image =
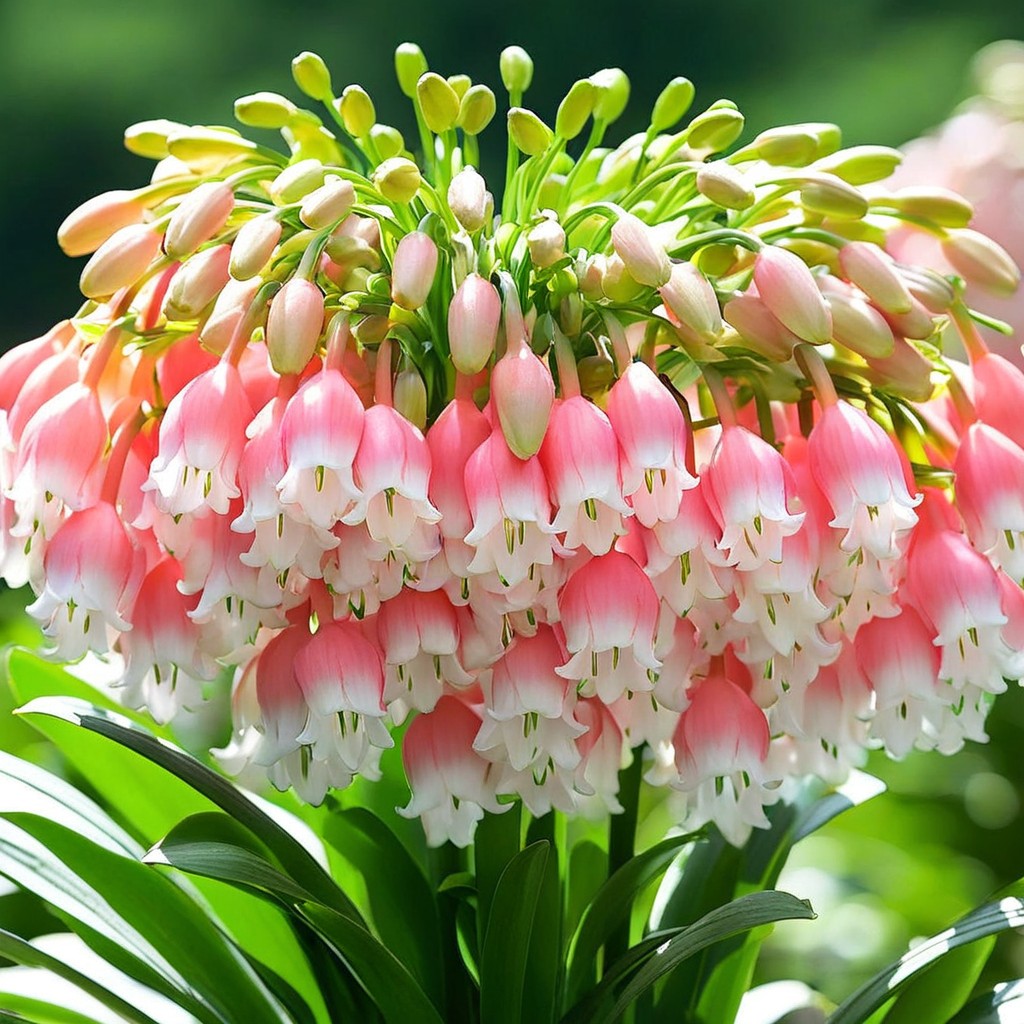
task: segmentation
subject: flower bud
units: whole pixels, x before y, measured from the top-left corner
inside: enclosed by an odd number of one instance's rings
[[[777,362],[784,362],[791,358],[793,349],[801,340],[774,317],[759,296],[741,292],[724,305],[723,315],[727,323],[738,332],[752,349]]]
[[[305,51],[293,59],[291,66],[293,79],[300,90],[306,95],[313,99],[328,103],[332,97],[332,89],[330,72],[322,58],[318,55],[309,51]]]
[[[692,103],[695,93],[695,89],[692,82],[684,77],[675,77],[666,85],[656,100],[652,112],[650,122],[651,128],[657,132],[667,131],[680,121]]]
[[[393,406],[405,419],[421,430],[425,429],[427,417],[427,395],[425,385],[419,373],[413,367],[400,370],[396,377],[393,388]]]
[[[60,247],[69,256],[79,256],[92,253],[116,231],[124,227],[142,222],[146,207],[132,192],[125,190],[116,190],[103,193],[84,202],[68,215],[58,229],[57,236]]]
[[[451,211],[462,226],[471,233],[480,229],[486,221],[488,203],[486,185],[482,176],[472,167],[466,167],[454,177],[448,190],[447,199]]]
[[[256,278],[246,281],[229,280],[217,298],[213,309],[201,330],[199,340],[206,349],[218,355],[226,350],[237,326],[252,304],[263,282]]]
[[[689,147],[696,150],[705,150],[711,152],[718,152],[724,150],[734,142],[742,132],[745,120],[742,114],[732,106],[713,106],[704,112],[698,115],[690,122],[686,140]]]
[[[912,401],[928,401],[932,396],[935,389],[932,380],[932,363],[911,344],[902,337],[895,337],[893,351],[889,356],[880,358],[870,357],[867,361],[872,371],[871,375],[874,383],[897,391],[904,397]]]
[[[436,134],[442,134],[455,126],[460,108],[460,100],[455,91],[444,78],[434,72],[425,72],[417,82],[416,93],[424,119],[429,129]]]
[[[309,119],[301,117],[304,112],[300,111],[298,116],[281,132],[288,144],[292,160],[296,161],[315,160],[324,164],[337,164],[343,161],[342,151],[336,139],[313,114]]]
[[[119,229],[96,250],[83,269],[80,280],[80,290],[87,298],[100,299],[111,295],[118,289],[132,285],[140,279],[160,252],[161,235],[145,224],[135,224]]]
[[[496,109],[496,101],[493,91],[485,85],[474,85],[465,94],[461,100],[458,124],[467,135],[477,135],[485,129],[494,116]]]
[[[630,93],[630,81],[621,68],[604,68],[589,77],[595,89],[593,116],[595,120],[610,125],[619,118],[627,105]]]
[[[164,240],[164,251],[172,258],[177,259],[190,254],[222,229],[234,207],[235,197],[231,186],[225,182],[207,182],[199,185],[184,197],[169,219]]]
[[[393,202],[409,203],[416,195],[422,181],[419,169],[415,163],[403,157],[392,157],[382,162],[373,172],[373,183],[385,198]]]
[[[395,52],[395,64],[396,76],[401,90],[404,95],[411,99],[416,97],[418,80],[428,69],[427,61],[420,47],[414,43],[407,42],[399,45]]]
[[[364,239],[357,236],[341,234],[337,231],[331,237],[325,246],[325,250],[330,259],[337,264],[349,268],[362,267],[374,271],[379,270],[381,263],[380,254]]]
[[[228,282],[231,247],[227,245],[219,245],[195,254],[185,262],[173,277],[163,307],[165,316],[170,320],[184,320],[195,319],[216,297]]]
[[[826,297],[832,319],[834,339],[841,345],[866,358],[883,358],[892,354],[894,347],[893,332],[884,317],[869,303],[854,295],[846,295],[838,292],[827,292]]]
[[[461,101],[472,84],[471,78],[465,74],[457,74],[448,76],[447,81]]]
[[[632,277],[641,284],[657,288],[668,283],[672,273],[672,264],[663,246],[657,241],[651,228],[632,214],[623,211],[611,229],[612,246]]]
[[[899,314],[908,313],[912,306],[912,299],[905,283],[895,269],[891,257],[876,245],[868,242],[850,242],[839,250],[838,262],[844,276],[868,296],[874,305],[885,312]]]
[[[169,155],[168,144],[168,137],[173,133],[183,130],[187,126],[165,119],[153,119],[135,123],[126,129],[124,135],[124,145],[129,152],[148,159],[161,160]]]
[[[398,244],[392,264],[392,276],[391,295],[393,303],[407,310],[416,310],[425,303],[433,283],[438,261],[438,252],[436,244],[428,235],[420,231],[414,231],[405,235]]]
[[[931,313],[937,315],[948,313],[957,300],[957,293],[947,279],[934,271],[916,267],[900,267],[900,273],[905,282],[910,293],[916,299]]]
[[[904,337],[919,340],[929,339],[936,332],[936,323],[929,311],[922,303],[915,298],[911,297],[911,308],[908,312],[900,314],[884,313],[884,317],[896,333]]]
[[[687,339],[696,343],[713,344],[722,331],[722,318],[717,297],[711,284],[700,270],[689,261],[671,264],[671,276],[660,290],[663,302],[678,323],[679,330]]]
[[[287,98],[273,92],[258,92],[235,100],[234,109],[235,117],[240,123],[252,127],[271,129],[279,129],[287,124],[297,111],[296,106]]]
[[[514,107],[508,111],[508,129],[515,145],[528,156],[536,156],[546,151],[553,140],[553,132],[535,113],[524,108]]]
[[[894,207],[902,212],[929,220],[941,226],[954,229],[966,227],[974,213],[973,206],[964,198],[951,190],[936,186],[913,186],[900,189],[890,195],[881,197],[876,201],[879,205]]]
[[[720,160],[701,165],[696,177],[696,186],[699,192],[717,205],[727,209],[743,210],[751,206],[755,198],[753,189],[740,171],[724,160]]]
[[[763,302],[778,320],[801,339],[817,345],[829,342],[832,333],[831,316],[813,276],[806,265],[799,257],[775,245],[766,245],[757,255],[754,265],[754,281]]]
[[[903,159],[903,154],[898,150],[883,146],[863,145],[840,150],[816,162],[815,169],[833,174],[852,185],[862,185],[882,180],[890,176]]]
[[[282,226],[279,220],[272,212],[255,217],[244,224],[232,244],[229,268],[231,277],[240,281],[248,280],[260,272],[269,260],[282,234]]]
[[[803,185],[800,191],[800,203],[806,210],[838,220],[856,220],[866,215],[868,211],[868,202],[862,193],[836,176],[820,173]]]
[[[565,244],[566,238],[564,230],[557,220],[545,219],[531,229],[527,236],[527,244],[529,249],[531,260],[535,266],[542,269],[551,266],[565,255]]]
[[[283,375],[302,372],[313,356],[323,327],[324,315],[324,296],[316,285],[302,278],[291,278],[271,300],[267,323],[266,342],[271,364],[276,372]]]
[[[405,142],[401,132],[392,126],[384,124],[374,124],[370,132],[370,137],[382,160],[386,160],[399,154],[405,149]]]
[[[294,163],[283,169],[269,186],[269,193],[274,202],[280,205],[287,205],[298,201],[322,185],[325,177],[325,169],[320,160],[309,158]]]
[[[818,141],[815,134],[802,125],[775,127],[762,132],[747,146],[743,148],[744,153],[762,160],[773,166],[803,167],[810,163],[818,154]]]
[[[503,435],[510,450],[520,459],[527,459],[537,454],[543,442],[550,418],[555,396],[554,384],[548,367],[525,342],[514,346],[494,365],[491,376],[491,397]]]
[[[358,83],[346,87],[336,105],[346,130],[354,138],[361,139],[369,134],[376,121],[375,107],[368,93]]]
[[[183,162],[193,173],[215,173],[227,162],[243,156],[251,155],[257,148],[255,143],[230,130],[222,128],[183,127],[170,134],[167,139],[168,154]]]
[[[1014,292],[1020,283],[1020,270],[1005,249],[984,234],[970,229],[949,232],[941,244],[943,254],[953,268],[969,282],[998,295],[1008,295]]]
[[[473,272],[467,276],[457,290],[450,304],[448,314],[448,336],[451,360],[458,371],[469,376],[476,374],[486,366],[494,350],[501,316],[501,302],[499,294],[492,284]]]
[[[504,49],[500,55],[499,62],[500,73],[504,87],[511,94],[522,94],[528,89],[532,81],[534,67],[533,62],[528,53],[521,47],[514,45]]]
[[[356,198],[354,188],[350,181],[331,176],[321,187],[306,195],[302,202],[299,214],[300,220],[308,227],[314,230],[321,230],[343,219],[348,213]]]
[[[816,138],[819,156],[823,157],[831,154],[838,150],[842,143],[842,132],[838,125],[830,122],[810,122],[793,126],[809,132]]]
[[[604,296],[618,303],[627,303],[638,297],[643,290],[643,286],[632,277],[621,258],[614,252],[605,262],[601,283],[601,288]]]
[[[558,107],[555,124],[555,134],[563,140],[573,140],[579,135],[593,111],[596,97],[594,85],[587,79],[576,81]]]

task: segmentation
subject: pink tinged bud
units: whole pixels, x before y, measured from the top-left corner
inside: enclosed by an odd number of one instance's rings
[[[473,167],[466,167],[453,178],[447,194],[449,207],[461,225],[470,233],[477,231],[485,224],[488,208],[488,195],[484,178]]]
[[[941,243],[943,254],[956,271],[972,283],[996,295],[1010,295],[1016,290],[1020,282],[1020,271],[1013,259],[1001,246],[986,235],[971,229],[951,230]]]
[[[190,254],[222,229],[234,207],[235,197],[231,186],[225,182],[204,182],[188,193],[171,215],[164,238],[164,250],[170,258],[179,259]]]
[[[995,428],[1024,448],[1024,417],[1020,414],[1024,406],[1024,372],[1004,357],[992,352],[986,352],[972,362],[974,381],[974,396],[978,418]]]
[[[147,207],[130,191],[116,189],[91,198],[72,211],[59,227],[57,235],[59,245],[66,255],[74,257],[91,253],[110,238],[113,233],[127,226],[141,223]]]
[[[809,466],[815,483],[826,496],[835,515],[829,526],[847,531],[840,545],[844,551],[854,552],[862,548],[881,560],[897,557],[900,551],[899,539],[918,522],[913,508],[921,502],[921,495],[910,496],[901,462],[893,439],[862,410],[841,400],[826,408],[811,433],[808,443]]]
[[[218,296],[211,313],[201,330],[199,338],[204,348],[216,354],[222,354],[227,348],[241,319],[251,305],[262,282],[258,279],[244,281],[230,280]]]
[[[531,262],[538,268],[548,268],[563,258],[565,254],[566,235],[561,225],[555,219],[545,219],[530,230],[527,236],[527,244],[530,254]]]
[[[802,340],[776,318],[758,295],[748,292],[739,294],[726,303],[723,312],[725,319],[745,340],[756,351],[775,361],[784,362],[790,359],[794,346]]]
[[[859,297],[830,292],[825,296],[832,318],[834,340],[852,351],[867,358],[883,358],[892,354],[895,342],[892,330],[885,318],[869,303]]]
[[[599,556],[608,552],[616,538],[627,531],[622,518],[632,513],[623,498],[616,435],[608,418],[597,406],[580,395],[555,403],[549,428],[540,451],[540,458],[557,511],[552,527],[556,533],[565,533],[565,546],[573,551],[582,546]]]
[[[708,280],[695,265],[689,262],[671,264],[671,277],[660,289],[661,297],[685,338],[691,342],[713,344],[722,331],[722,316],[715,291]]]
[[[480,715],[456,696],[442,696],[432,713],[415,716],[402,744],[403,763],[412,793],[410,803],[398,812],[406,818],[421,816],[429,845],[435,847],[449,840],[461,848],[470,844],[477,823],[483,816],[485,810],[497,813],[505,809],[496,800],[494,775],[489,764],[473,750],[473,743],[481,724]]]
[[[778,246],[766,245],[757,255],[754,265],[754,280],[760,296],[773,315],[798,337],[814,344],[825,344],[831,340],[832,332],[831,315],[807,265],[797,256]]]
[[[309,708],[314,714],[327,716],[344,712],[380,718],[386,711],[383,703],[384,671],[380,653],[353,622],[332,622],[322,626],[295,655],[295,675]]]
[[[875,244],[868,242],[850,242],[839,250],[839,264],[844,276],[866,294],[875,306],[888,313],[901,314],[910,312],[912,304],[911,297],[905,283],[898,274],[891,257]]]
[[[231,499],[239,496],[236,475],[245,441],[246,429],[254,415],[237,368],[226,362],[221,362],[190,382],[169,404],[160,426],[158,453],[151,464],[149,477],[142,489],[156,491],[155,500],[160,510],[172,515],[198,512],[207,507],[221,516],[228,512]]]
[[[160,251],[161,236],[150,227],[142,224],[133,224],[118,230],[99,247],[83,269],[80,280],[80,289],[86,297],[96,299],[106,298],[119,289],[133,285],[143,276]]]
[[[274,297],[270,305],[267,324],[267,348],[271,364],[276,372],[283,375],[301,373],[313,356],[323,328],[324,314],[324,296],[318,287],[310,281],[297,277],[289,280]]]
[[[476,374],[486,366],[494,350],[501,317],[501,299],[495,287],[478,274],[472,273],[467,276],[457,290],[449,307],[448,316],[448,331],[451,360],[458,371],[469,376]]]
[[[494,366],[491,376],[491,394],[503,435],[511,451],[520,459],[528,459],[540,450],[550,420],[555,394],[554,384],[549,368],[532,350],[524,339],[517,344],[510,344],[508,351]]]
[[[904,337],[919,340],[930,338],[936,332],[936,323],[927,307],[916,298],[911,297],[911,309],[907,313],[899,314],[887,313],[883,314],[895,333]]]
[[[231,246],[221,245],[203,251],[192,256],[174,275],[164,303],[164,312],[169,320],[184,320],[195,319],[218,295],[229,280],[229,263]]]
[[[309,379],[290,400],[283,417],[281,431],[286,470],[278,485],[282,502],[295,508],[295,514],[316,527],[328,530],[350,511],[360,494],[353,477],[353,465],[364,427],[364,408],[353,388],[339,371],[327,369]]]
[[[348,180],[331,177],[323,185],[304,197],[299,212],[300,220],[308,227],[314,230],[322,230],[346,217],[356,198],[353,184]]]
[[[404,235],[397,248],[392,263],[392,300],[404,309],[415,310],[425,303],[432,287],[437,267],[438,253],[436,245],[428,235],[418,230]]]
[[[630,275],[639,283],[649,287],[660,288],[668,283],[672,274],[672,265],[663,245],[659,243],[650,227],[632,214],[621,213],[612,228],[612,244]]]
[[[472,518],[466,491],[466,468],[471,456],[489,437],[491,430],[486,418],[470,400],[454,399],[444,410],[427,432],[426,440],[431,456],[432,470],[429,492],[430,500],[441,514],[440,529],[445,538],[463,540],[472,528]]]
[[[608,393],[607,413],[622,453],[623,491],[629,498],[638,520],[649,528],[661,521],[670,521],[678,515],[682,492],[696,485],[697,481],[687,469],[686,458],[689,430],[682,412],[674,398],[646,364],[637,362],[630,365]]]
[[[281,221],[273,214],[269,213],[261,215],[246,222],[239,231],[231,248],[230,272],[232,277],[239,281],[245,281],[259,274],[269,261],[282,233]]]
[[[781,562],[783,539],[796,533],[804,522],[804,513],[792,514],[788,507],[795,486],[789,466],[773,446],[742,426],[726,426],[704,473],[708,504],[723,533],[717,547],[727,554],[729,563],[744,571],[754,570],[768,562]]]

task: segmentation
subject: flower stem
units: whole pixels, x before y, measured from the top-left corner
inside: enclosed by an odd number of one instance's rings
[[[619,801],[623,808],[623,813],[609,816],[608,873],[609,878],[633,858],[635,851],[635,844],[639,797],[643,766],[642,746],[633,749],[631,763],[619,772]],[[630,932],[629,918],[610,934],[605,945],[604,968],[608,969],[629,948]]]

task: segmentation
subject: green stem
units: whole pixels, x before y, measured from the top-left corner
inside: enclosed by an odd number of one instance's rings
[[[619,772],[619,801],[623,808],[623,813],[610,816],[608,854],[608,878],[632,859],[635,853],[635,843],[640,789],[643,769],[642,746],[633,750],[631,764]],[[617,961],[629,949],[630,935],[630,923],[628,919],[611,933],[605,945],[604,964],[606,968]]]
[[[463,962],[458,947],[456,916],[459,901],[440,893],[437,901],[443,970],[444,1014],[445,1020],[454,1021],[474,1022],[477,1018],[477,1000],[473,983]],[[434,892],[444,879],[463,870],[465,866],[460,851],[450,842],[441,847],[428,850],[428,866]]]
[[[502,221],[507,221],[511,215],[512,189],[514,177],[519,165],[519,151],[509,130],[508,134],[505,181],[502,199]],[[517,91],[509,93],[509,103],[510,109],[520,106],[522,99],[522,91]]]

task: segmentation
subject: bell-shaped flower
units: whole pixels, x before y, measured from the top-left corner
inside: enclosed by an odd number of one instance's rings
[[[576,740],[581,759],[575,771],[575,787],[580,796],[577,804],[579,812],[586,817],[598,819],[609,813],[622,813],[623,809],[618,799],[620,770],[630,763],[630,754],[621,729],[612,713],[603,701],[595,698],[579,700],[575,709],[575,717],[587,730]]]

